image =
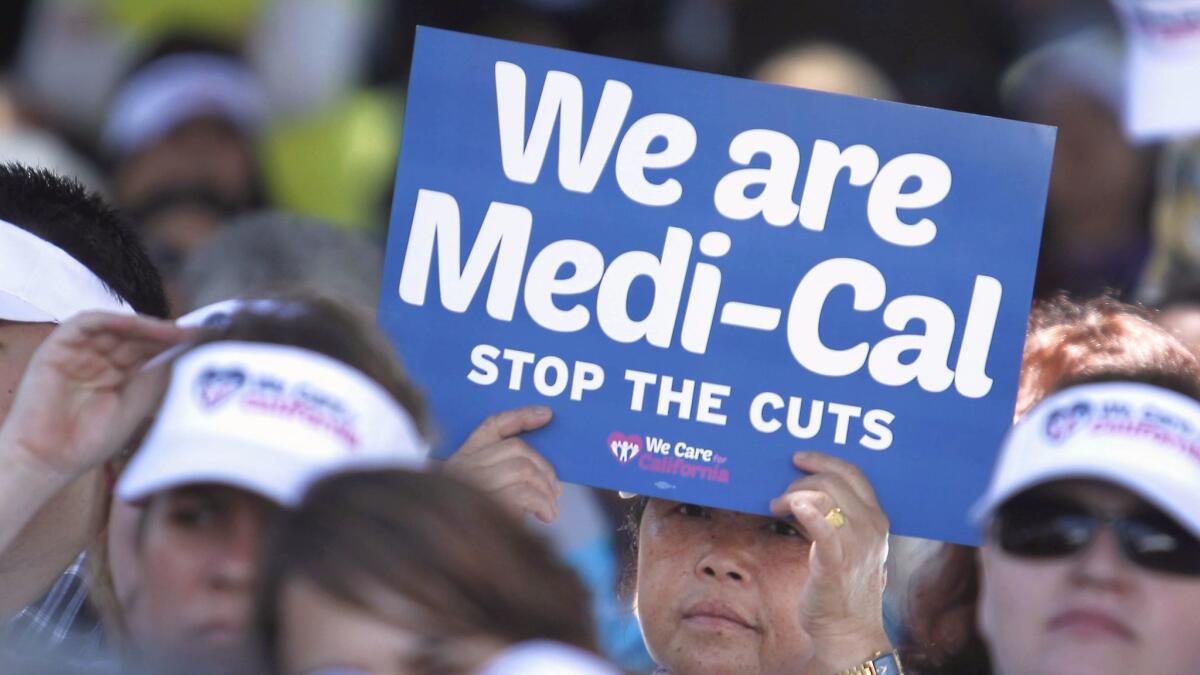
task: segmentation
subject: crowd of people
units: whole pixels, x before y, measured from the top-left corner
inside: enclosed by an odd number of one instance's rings
[[[513,0],[475,17],[468,2],[408,3],[402,12],[371,2],[90,3],[23,2],[20,58],[0,86],[0,673],[217,674],[423,674],[915,675],[1192,674],[1200,668],[1200,428],[1200,343],[1195,162],[1200,150],[1192,136],[1147,147],[1120,130],[1120,44],[1108,3],[1062,0],[973,10],[931,0],[939,25],[1020,26],[971,53],[997,81],[993,89],[942,66],[941,77],[922,80],[922,58],[895,66],[897,45],[850,45],[852,30],[747,49],[748,36],[784,33],[783,16],[860,27],[847,18],[877,3],[848,2],[845,9],[746,9],[741,3],[688,0],[649,3],[638,13],[625,0]],[[369,63],[387,77],[404,59],[360,48],[382,15],[399,24],[420,20],[507,37],[743,75],[785,85],[998,113],[1060,126],[1034,303],[1028,323],[1013,420],[990,481],[970,515],[982,543],[979,548],[894,537],[870,481],[852,463],[801,446],[784,467],[794,479],[765,516],[565,484],[523,436],[554,421],[544,405],[495,411],[444,461],[429,456],[439,437],[422,396],[373,318],[383,264],[379,243],[395,157],[397,89],[364,86]],[[58,56],[68,36],[95,57],[93,64]],[[1024,53],[1006,72],[991,62]],[[287,63],[309,69],[301,83]]]

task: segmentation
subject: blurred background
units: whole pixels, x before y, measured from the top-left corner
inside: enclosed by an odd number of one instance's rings
[[[322,223],[377,246],[384,236],[415,25],[422,24],[636,60],[963,111],[1053,124],[1060,128],[1037,282],[1039,296],[1061,289],[1083,295],[1110,288],[1123,297],[1158,303],[1188,299],[1194,285],[1191,277],[1196,184],[1195,151],[1184,138],[1151,145],[1127,140],[1120,123],[1122,68],[1120,23],[1106,0],[844,0],[820,3],[785,0],[232,0],[12,0],[0,8],[0,157],[48,165],[77,177],[113,198],[139,226],[169,282],[177,312],[193,304],[182,281],[187,261],[246,213],[271,210]]]

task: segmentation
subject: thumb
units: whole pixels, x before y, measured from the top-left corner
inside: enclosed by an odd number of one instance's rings
[[[476,428],[463,444],[458,452],[469,452],[489,446],[521,433],[538,429],[546,425],[552,417],[552,412],[547,406],[531,405],[502,412],[487,418]]]

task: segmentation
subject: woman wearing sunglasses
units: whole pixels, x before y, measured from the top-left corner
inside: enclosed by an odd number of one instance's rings
[[[994,672],[1010,675],[1124,674],[1189,675],[1200,672],[1200,404],[1194,397],[1149,384],[1125,381],[1088,383],[1066,388],[1043,401],[1015,426],[1003,448],[992,483],[972,514],[984,528],[984,545],[980,551],[981,579],[978,625],[989,648]],[[1196,384],[1181,377],[1175,389],[1192,392]]]

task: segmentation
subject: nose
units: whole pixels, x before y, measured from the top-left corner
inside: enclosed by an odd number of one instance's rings
[[[751,574],[753,553],[751,549],[753,543],[735,531],[712,532],[709,549],[697,562],[696,574],[722,582],[743,583],[751,580]]]
[[[261,560],[262,541],[265,527],[265,517],[252,508],[240,508],[235,510],[222,544],[216,552],[216,558],[214,562],[212,580],[214,585],[222,588],[239,589],[250,588],[256,582]]]
[[[1127,560],[1121,551],[1116,536],[1111,527],[1102,527],[1090,544],[1073,559],[1071,577],[1073,582],[1080,585],[1109,590],[1120,591],[1128,585],[1132,563]]]

